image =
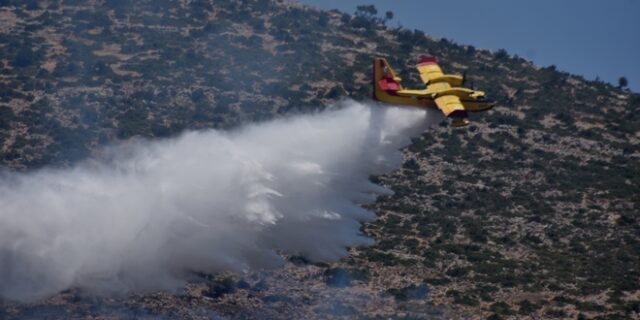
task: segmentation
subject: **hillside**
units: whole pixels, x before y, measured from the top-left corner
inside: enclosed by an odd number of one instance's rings
[[[552,67],[541,68],[504,51],[492,52],[430,37],[421,31],[386,27],[378,17],[319,10],[294,3],[268,0],[202,1],[20,1],[0,0],[0,156],[3,168],[17,172],[48,166],[64,167],[96,153],[104,145],[133,137],[169,137],[186,129],[231,128],[240,124],[323,108],[340,99],[368,100],[371,94],[369,74],[373,55],[386,56],[409,84],[419,86],[412,64],[423,54],[437,56],[446,72],[467,72],[473,84],[499,103],[491,112],[471,116],[472,125],[462,130],[443,125],[432,127],[404,150],[405,161],[402,170],[371,179],[396,191],[394,195],[382,197],[371,208],[380,218],[362,229],[377,241],[374,247],[352,248],[350,256],[336,263],[311,263],[303,257],[290,257],[286,268],[247,275],[202,275],[179,294],[156,293],[119,299],[88,298],[72,290],[34,305],[0,304],[1,318],[32,318],[38,316],[89,318],[96,313],[117,318],[140,317],[322,318],[360,315],[363,319],[460,317],[501,319],[518,317],[608,319],[640,318],[640,116],[640,95],[559,71]]]

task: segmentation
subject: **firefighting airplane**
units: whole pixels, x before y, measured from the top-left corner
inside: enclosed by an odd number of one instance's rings
[[[492,101],[485,100],[485,92],[464,88],[464,76],[447,74],[443,73],[435,58],[424,56],[417,65],[421,80],[425,83],[426,88],[421,90],[414,90],[406,89],[400,84],[401,80],[394,72],[384,58],[375,58],[373,72],[373,99],[379,101],[391,104],[415,106],[421,108],[436,108],[443,112],[444,116],[452,119],[451,126],[460,127],[468,125],[468,112],[477,112],[489,110],[496,104]]]

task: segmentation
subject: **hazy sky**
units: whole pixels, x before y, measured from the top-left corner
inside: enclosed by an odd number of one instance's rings
[[[640,1],[630,0],[573,0],[557,1],[547,0],[525,1],[491,0],[480,1],[475,0],[442,1],[422,0],[300,0],[300,2],[328,9],[336,9],[353,14],[357,5],[375,4],[381,16],[390,9],[396,16],[388,25],[424,30],[429,35],[451,39],[460,44],[470,44],[480,48],[495,50],[503,48],[512,54],[516,54],[533,61],[540,66],[556,65],[559,70],[582,75],[589,79],[595,79],[597,75],[603,80],[617,84],[620,77],[625,76],[629,81],[629,86],[636,92],[640,92]]]

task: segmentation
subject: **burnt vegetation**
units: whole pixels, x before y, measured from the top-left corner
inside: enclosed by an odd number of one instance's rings
[[[476,88],[484,89],[499,104],[493,111],[472,117],[472,125],[461,130],[438,125],[416,138],[405,151],[405,163],[399,171],[371,179],[395,191],[371,206],[380,218],[362,229],[378,242],[372,247],[355,249],[356,254],[334,265],[319,265],[327,287],[368,286],[391,297],[407,314],[421,315],[411,307],[426,299],[435,304],[454,304],[468,314],[484,318],[529,317],[603,319],[626,319],[640,316],[640,95],[623,89],[627,82],[615,86],[558,71],[554,66],[540,68],[503,50],[493,52],[430,37],[420,30],[387,27],[384,23],[393,18],[393,12],[380,16],[374,6],[360,6],[355,15],[315,9],[281,1],[255,0],[178,2],[174,1],[5,1],[1,3],[0,52],[0,159],[7,170],[26,170],[46,166],[67,166],[90,155],[102,145],[136,136],[169,137],[186,129],[229,128],[244,123],[323,108],[339,99],[367,100],[370,95],[370,59],[375,55],[385,55],[411,87],[420,85],[411,64],[422,54],[437,56],[446,72],[466,72]],[[208,285],[203,294],[213,300],[245,292],[227,279]],[[260,303],[287,304],[286,296],[270,295]],[[355,306],[330,307],[339,315],[353,315]],[[3,318],[20,314],[0,309]]]

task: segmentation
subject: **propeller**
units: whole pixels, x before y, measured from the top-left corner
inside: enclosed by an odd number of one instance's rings
[[[463,71],[462,78],[461,87],[465,87],[465,85],[467,82],[467,70]],[[475,87],[474,82],[472,79],[470,83],[470,88],[471,90],[475,90]]]

